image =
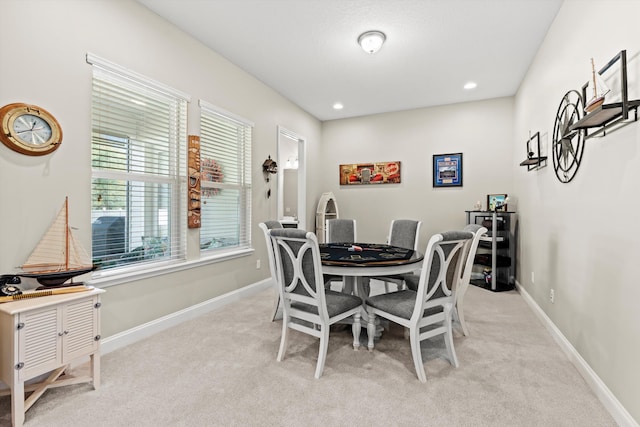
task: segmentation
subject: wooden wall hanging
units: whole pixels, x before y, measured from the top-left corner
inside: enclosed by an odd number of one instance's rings
[[[188,140],[188,228],[201,228],[201,203],[200,160],[200,137],[195,135],[189,135]]]

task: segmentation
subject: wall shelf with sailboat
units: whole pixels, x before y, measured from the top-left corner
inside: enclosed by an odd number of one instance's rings
[[[569,131],[584,129],[584,138],[588,139],[597,136],[605,136],[609,132],[638,120],[637,110],[640,105],[640,100],[628,100],[627,73],[627,63],[626,50],[622,50],[596,73],[594,64],[592,59],[592,79],[582,87],[582,95],[585,105],[585,115],[579,120],[569,127]],[[603,80],[603,75],[616,64],[618,64],[620,93],[615,102],[607,102],[609,95],[609,91]],[[590,133],[589,129],[600,128]]]

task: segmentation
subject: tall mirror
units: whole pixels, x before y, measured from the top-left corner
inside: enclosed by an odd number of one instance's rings
[[[301,136],[278,125],[278,157],[277,161],[279,170],[278,174],[277,211],[277,218],[286,227],[294,227],[306,229],[306,190],[305,167],[305,139]]]

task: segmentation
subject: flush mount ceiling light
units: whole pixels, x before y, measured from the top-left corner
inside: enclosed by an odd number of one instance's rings
[[[382,46],[386,38],[385,34],[380,31],[368,31],[358,36],[358,42],[361,46],[364,51],[371,54],[376,53]]]
[[[464,85],[464,89],[473,89],[477,87],[477,83],[470,81]]]

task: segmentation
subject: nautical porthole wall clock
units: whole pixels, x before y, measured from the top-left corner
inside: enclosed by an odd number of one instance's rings
[[[557,178],[563,183],[568,183],[573,179],[580,165],[584,149],[584,133],[582,129],[571,129],[572,125],[579,121],[583,116],[584,109],[582,95],[575,90],[571,90],[564,95],[561,101],[556,114],[553,135],[553,151],[552,156],[554,168]]]
[[[62,131],[57,119],[47,111],[39,106],[22,103],[12,103],[0,108],[0,139],[6,146],[15,151],[26,155],[37,156],[46,155],[56,150],[62,142]]]

